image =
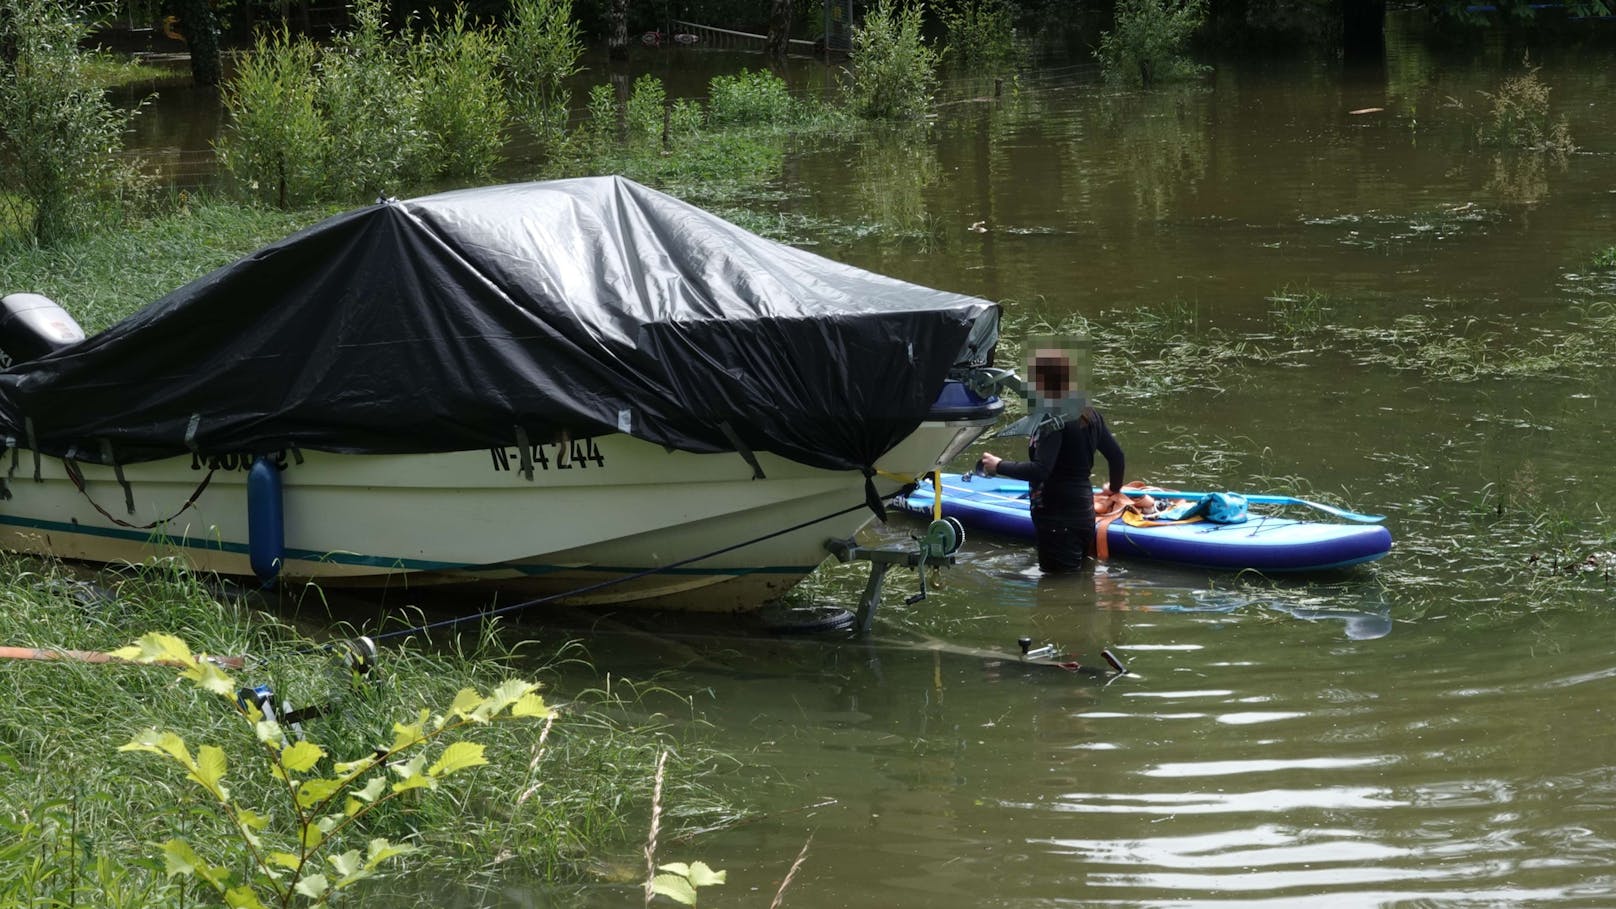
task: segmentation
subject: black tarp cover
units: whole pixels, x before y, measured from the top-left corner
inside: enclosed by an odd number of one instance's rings
[[[406,202],[390,201],[329,219],[174,291],[134,316],[78,344],[0,373],[0,429],[27,448],[26,419],[39,451],[101,462],[108,441],[115,461],[132,462],[187,453],[267,452],[292,446],[343,453],[421,453],[508,446],[525,434],[531,443],[617,431],[677,449],[702,452],[737,450],[726,425],[744,445],[821,468],[866,468],[920,423],[954,364],[986,361],[997,335],[998,309],[990,302],[883,277],[758,237],[699,209],[620,177],[601,177],[455,191]]]

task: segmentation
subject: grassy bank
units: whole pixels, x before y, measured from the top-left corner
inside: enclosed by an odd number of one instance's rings
[[[190,78],[189,70],[166,66],[157,66],[126,56],[105,51],[98,51],[86,55],[84,59],[84,75],[88,81],[103,88],[112,89],[135,85],[186,80]]]
[[[215,744],[226,757],[231,798],[269,815],[265,840],[291,827],[283,786],[268,774],[261,745],[228,700],[178,681],[174,668],[54,661],[0,661],[0,689],[6,700],[0,730],[0,905],[144,906],[213,904],[213,891],[193,879],[165,875],[162,844],[180,836],[211,862],[222,864],[241,847],[220,812],[182,771],[151,755],[117,750],[147,728],[176,732],[193,748]],[[195,577],[165,566],[98,575],[93,585],[47,563],[0,562],[0,613],[7,617],[5,644],[102,651],[117,648],[154,629],[172,630],[199,652],[252,656],[235,678],[242,685],[267,685],[297,706],[326,705],[326,714],[304,722],[305,731],[336,760],[365,757],[424,709],[442,713],[464,687],[486,692],[512,677],[543,681],[552,674],[544,645],[501,646],[488,637],[385,648],[377,682],[355,686],[349,672],[293,629],[233,599],[215,595]],[[490,880],[497,871],[564,880],[615,851],[628,852],[643,834],[658,751],[671,747],[666,731],[637,708],[596,692],[545,690],[541,693],[559,712],[540,748],[540,723],[494,723],[470,729],[463,738],[486,746],[487,764],[456,775],[434,791],[406,794],[371,814],[354,834],[361,851],[368,837],[382,837],[420,849],[398,863],[398,870],[427,868],[458,881]],[[714,801],[688,781],[698,775],[690,749],[677,749],[662,798],[697,816]]]

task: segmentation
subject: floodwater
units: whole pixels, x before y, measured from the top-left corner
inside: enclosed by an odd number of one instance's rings
[[[1028,547],[974,538],[926,601],[904,606],[914,578],[895,576],[869,642],[734,634],[673,619],[608,617],[583,636],[596,667],[556,677],[557,695],[610,678],[649,681],[689,698],[647,695],[683,735],[735,757],[711,783],[752,814],[739,825],[662,845],[663,860],[702,860],[729,875],[701,904],[765,907],[811,837],[783,904],[812,907],[1616,905],[1616,525],[1604,506],[1616,491],[1611,449],[1616,411],[1616,273],[1592,258],[1616,243],[1616,43],[1531,48],[1496,38],[1440,50],[1398,31],[1383,66],[1348,71],[1335,62],[1221,63],[1207,84],[1148,93],[1114,92],[1080,67],[1031,77],[1000,99],[951,102],[931,130],[792,150],[770,204],[787,230],[829,256],[917,281],[1003,300],[1014,332],[1076,314],[1088,318],[1098,352],[1094,396],[1127,450],[1129,479],[1313,496],[1388,517],[1396,548],[1376,566],[1321,578],[1272,580],[1115,563],[1084,579],[1039,579]],[[1486,147],[1474,135],[1487,99],[1528,51],[1579,149],[1568,156]],[[636,885],[606,882],[550,889],[512,878],[494,892],[439,892],[443,904],[588,907],[639,904]],[[1113,680],[989,660],[975,650],[1013,651],[1021,635],[1096,659],[1109,646],[1133,671]],[[804,596],[850,605],[862,585],[856,570],[830,567]],[[922,525],[898,517],[871,537],[901,543]],[[637,841],[607,858],[637,867]],[[576,632],[538,624],[529,630],[556,639]]]

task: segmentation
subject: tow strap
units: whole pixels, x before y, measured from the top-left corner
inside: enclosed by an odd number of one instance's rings
[[[1119,492],[1095,494],[1094,499],[1097,522],[1096,543],[1096,558],[1102,561],[1109,560],[1107,532],[1110,525],[1120,517],[1128,526],[1143,528],[1160,527],[1200,522],[1204,519],[1199,515],[1185,519],[1165,521],[1155,520],[1150,517],[1157,511],[1147,513],[1140,510],[1134,498]],[[1160,492],[1169,497],[1172,491],[1149,486],[1140,480],[1125,484],[1124,488],[1152,492]]]

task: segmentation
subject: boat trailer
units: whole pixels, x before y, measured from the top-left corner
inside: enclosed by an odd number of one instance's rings
[[[920,591],[904,599],[908,606],[924,600],[928,594],[926,568],[951,566],[956,563],[956,553],[964,541],[964,529],[956,519],[947,517],[932,521],[924,534],[914,537],[917,546],[912,549],[862,547],[849,538],[827,540],[824,547],[841,562],[866,561],[871,562],[871,573],[859,603],[854,625],[857,635],[864,636],[869,633],[888,571],[896,564],[919,572]]]

